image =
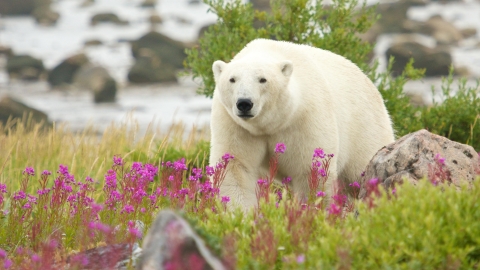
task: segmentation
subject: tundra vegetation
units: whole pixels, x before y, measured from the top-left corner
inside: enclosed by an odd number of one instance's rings
[[[177,209],[191,222],[210,247],[228,265],[241,269],[321,269],[325,268],[360,269],[386,268],[403,269],[473,269],[480,265],[480,180],[456,187],[441,177],[444,165],[442,157],[438,156],[430,175],[416,186],[404,185],[385,191],[374,178],[366,182],[368,196],[362,200],[344,194],[345,187],[338,185],[328,204],[323,187],[332,153],[324,153],[320,147],[312,155],[312,167],[309,185],[315,189],[306,201],[300,201],[290,192],[287,178],[280,184],[274,184],[278,156],[293,146],[278,144],[270,163],[270,173],[261,179],[256,179],[259,205],[245,214],[240,209],[227,210],[230,198],[218,196],[218,189],[230,160],[236,158],[227,153],[214,167],[206,166],[209,152],[208,136],[194,129],[187,137],[179,126],[161,136],[152,128],[140,137],[134,124],[112,125],[100,138],[92,128],[80,133],[71,132],[64,126],[45,129],[27,119],[5,123],[0,129],[0,269],[64,268],[79,269],[88,262],[81,252],[91,248],[119,243],[141,242],[142,232],[135,221],[142,221],[148,229],[159,210],[166,208]],[[442,89],[444,101],[428,107],[412,107],[401,89],[408,80],[421,78],[423,71],[407,66],[402,75],[394,78],[387,72],[379,73],[365,62],[372,46],[363,42],[354,34],[366,31],[376,17],[373,10],[364,6],[356,10],[357,2],[346,0],[335,1],[328,7],[305,0],[276,0],[271,13],[259,12],[237,1],[226,4],[218,0],[205,0],[219,17],[217,24],[209,28],[197,48],[189,50],[187,64],[195,75],[204,79],[203,93],[210,97],[213,90],[212,61],[219,59],[227,61],[249,41],[257,37],[270,37],[314,45],[344,55],[360,66],[378,86],[392,116],[398,136],[423,128],[457,141],[480,148],[479,98],[477,92],[461,83],[459,89],[452,89],[452,76],[446,78]],[[263,27],[253,28],[254,20],[264,23]],[[359,183],[353,183],[350,189],[359,189]],[[116,258],[105,258],[113,265]]]

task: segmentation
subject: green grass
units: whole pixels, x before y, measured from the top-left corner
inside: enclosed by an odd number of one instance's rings
[[[233,258],[238,269],[478,269],[480,258],[480,178],[472,186],[452,187],[445,184],[436,187],[426,180],[414,186],[408,184],[398,187],[394,196],[383,193],[381,197],[374,198],[375,207],[369,207],[368,203],[355,200],[355,212],[345,212],[339,216],[329,213],[316,202],[306,208],[294,199],[282,200],[277,206],[272,199],[269,204],[263,202],[260,208],[246,213],[239,210],[228,212],[223,211],[223,206],[217,199],[215,212],[208,207],[199,212],[192,211],[190,202],[186,203],[183,212],[214,251],[221,256]],[[174,127],[163,136],[155,137],[151,130],[139,138],[135,125],[111,126],[101,138],[92,129],[76,134],[68,131],[64,126],[44,131],[37,126],[25,128],[21,125],[14,129],[4,130],[0,135],[0,146],[9,152],[1,157],[2,170],[0,174],[0,183],[6,183],[10,192],[19,190],[21,181],[25,176],[21,174],[27,165],[36,168],[37,175],[30,180],[28,189],[31,194],[40,187],[38,179],[42,169],[55,170],[60,163],[69,166],[70,172],[81,181],[89,174],[100,182],[93,186],[91,194],[99,203],[105,203],[104,176],[113,163],[111,157],[115,154],[125,158],[125,169],[137,161],[159,165],[163,161],[188,157],[190,166],[205,165],[208,154],[208,144],[207,137],[194,130],[188,137],[180,136],[185,131],[180,127]],[[82,230],[82,215],[70,215],[67,207],[54,217],[42,218],[45,231],[39,234],[44,241],[36,242],[21,236],[30,235],[35,223],[42,215],[39,209],[35,210],[30,218],[31,222],[15,223],[13,212],[0,218],[0,248],[11,254],[20,246],[40,255],[47,255],[41,243],[62,232],[61,244],[53,255],[59,260],[64,260],[67,256],[84,249],[116,242],[132,241],[120,234],[109,240],[109,236],[96,235],[91,242],[81,241],[85,236]],[[119,225],[126,231],[128,220],[142,220],[148,228],[159,210],[176,206],[169,197],[159,198],[158,208],[149,208],[149,202],[146,198],[138,205],[145,207],[148,211],[125,214],[118,210],[100,212],[100,221],[112,227]],[[27,255],[11,255],[16,266],[29,265]],[[162,175],[156,177],[149,191],[155,190],[161,181]],[[3,209],[11,208],[12,198],[8,197]],[[119,176],[123,170],[116,169]],[[188,186],[188,181],[184,181],[184,187]],[[179,176],[186,177],[187,171]],[[284,192],[284,198],[290,197]]]

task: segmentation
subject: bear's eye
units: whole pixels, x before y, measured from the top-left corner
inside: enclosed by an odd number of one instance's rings
[[[262,78],[259,80],[260,83],[264,83],[268,81],[264,78]]]
[[[232,83],[235,83],[235,79],[234,78],[230,78],[230,80],[228,80]]]

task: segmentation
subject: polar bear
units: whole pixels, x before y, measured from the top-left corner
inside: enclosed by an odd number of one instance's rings
[[[274,154],[275,145],[280,142],[284,143],[287,149],[279,158],[277,179],[290,176],[292,189],[298,196],[305,197],[309,190],[308,181],[314,148],[323,148],[325,152],[334,154],[330,167],[330,174],[325,192],[329,193],[332,181],[339,179],[348,183],[357,180],[372,157],[382,147],[394,141],[394,133],[389,115],[384,104],[382,97],[372,82],[355,64],[341,56],[319,48],[282,41],[257,39],[246,45],[228,64],[222,61],[215,61],[212,67],[216,85],[213,96],[211,116],[211,144],[210,165],[215,165],[227,151],[235,157],[228,165],[226,176],[220,188],[220,195],[229,197],[236,204],[246,209],[257,204],[256,191],[257,180],[268,175],[269,160]]]

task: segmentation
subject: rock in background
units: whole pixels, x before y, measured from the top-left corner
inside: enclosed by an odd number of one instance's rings
[[[438,154],[437,158],[444,158],[445,168],[449,175],[450,179],[453,184],[458,185],[463,181],[472,182],[480,168],[479,155],[471,146],[455,142],[441,136],[433,134],[425,130],[421,130],[414,133],[409,134],[399,139],[395,142],[389,145],[384,147],[378,151],[367,166],[363,178],[365,182],[371,179],[376,178],[388,188],[395,184],[402,183],[405,179],[409,182],[414,184],[421,179],[428,176],[430,168],[436,165],[436,155]],[[360,199],[366,195],[365,185],[363,185],[360,194]]]
[[[392,67],[393,75],[397,76],[400,75],[411,58],[415,58],[414,67],[417,68],[426,68],[425,76],[444,76],[449,74],[449,70],[452,63],[452,58],[449,49],[446,47],[441,47],[429,48],[415,41],[415,39],[409,39],[407,38],[400,41],[394,42],[392,46],[387,50],[386,55],[387,59],[393,56],[395,60]]]
[[[160,33],[152,31],[143,36],[137,40],[132,42],[131,45],[132,54],[135,58],[136,62],[130,70],[128,74],[128,78],[130,82],[137,83],[176,82],[176,73],[178,69],[183,69],[183,62],[186,57],[185,51],[186,46],[179,42],[171,39]]]
[[[116,97],[117,89],[117,82],[109,73],[105,68],[91,64],[88,58],[85,54],[78,54],[67,58],[54,68],[49,74],[48,81],[53,88],[58,88],[62,89],[69,88],[78,88],[88,90],[92,92],[94,97],[94,102],[98,103],[105,102],[114,102]]]
[[[33,80],[39,80],[45,72],[45,69],[42,60],[33,57],[29,55],[10,55],[7,59],[6,69],[10,78],[10,79]]]
[[[48,26],[56,23],[59,18],[59,13],[52,10],[50,6],[51,6],[51,0],[2,0],[0,3],[0,15],[32,15],[35,19],[37,23]]]
[[[91,19],[90,25],[93,26],[95,26],[102,23],[111,23],[117,25],[128,25],[129,23],[128,21],[121,19],[115,14],[110,12],[106,12],[108,13],[101,13],[94,15]]]
[[[88,57],[84,53],[71,56],[64,60],[59,64],[51,70],[48,76],[48,81],[52,87],[60,87],[67,86],[72,84],[75,73],[84,65],[88,63],[89,61]]]
[[[73,82],[78,87],[83,89],[87,89],[93,92],[94,96],[94,102],[98,103],[105,102],[114,102],[116,97],[117,89],[117,84],[116,82],[105,68],[99,66],[89,65],[85,65],[75,74]]]
[[[10,96],[6,95],[7,96],[0,97],[0,121],[4,126],[8,121],[9,119],[13,120],[14,119],[24,119],[26,120],[31,117],[32,121],[36,123],[41,123],[48,124],[48,116],[44,113],[28,106],[16,99]]]
[[[462,29],[457,27],[450,21],[437,14],[424,21],[413,20],[409,18],[409,12],[413,7],[417,10],[424,6],[431,4],[431,1],[423,0],[401,0],[399,1],[386,3],[381,1],[376,8],[381,17],[372,27],[367,33],[359,35],[364,41],[374,44],[380,36],[385,34],[399,36],[404,40],[412,35],[402,36],[405,34],[415,34],[430,38],[435,41],[432,46],[427,47],[413,39],[410,43],[398,42],[399,38],[393,38],[393,41],[388,43],[382,61],[388,62],[389,56],[397,56],[396,61],[401,63],[394,64],[394,70],[393,75],[399,75],[403,69],[406,63],[405,58],[414,58],[416,64],[413,66],[419,68],[426,68],[426,77],[435,77],[447,75],[449,68],[445,69],[445,64],[449,67],[453,63],[451,51],[462,43],[466,38],[475,38],[477,29],[471,28]],[[464,75],[471,74],[463,68],[455,66],[459,71],[455,74]]]

